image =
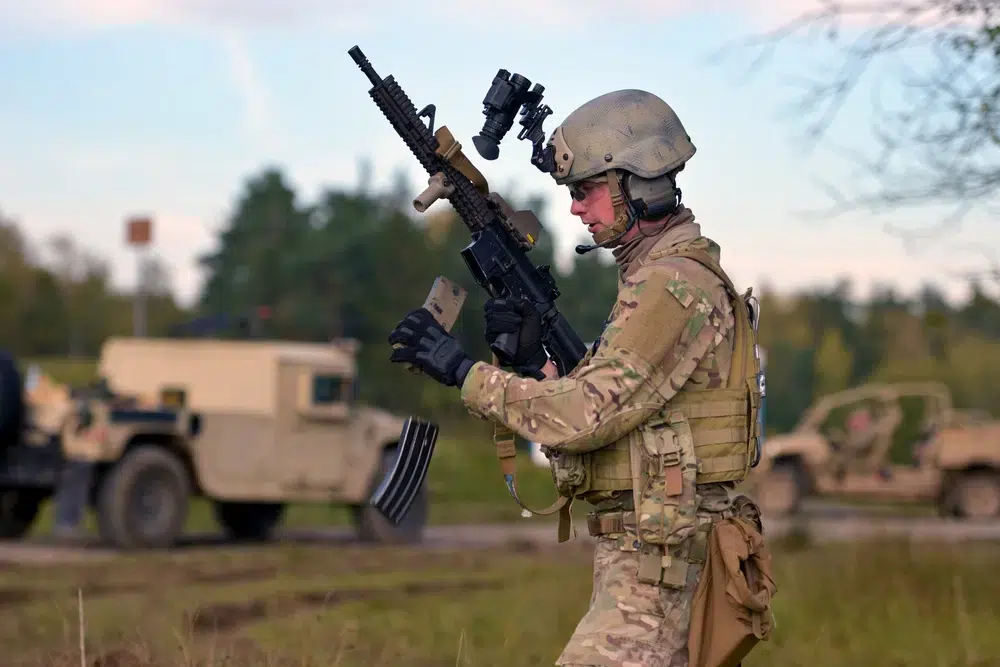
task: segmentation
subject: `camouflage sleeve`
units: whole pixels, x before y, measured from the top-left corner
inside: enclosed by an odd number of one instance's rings
[[[578,453],[599,449],[627,434],[661,408],[684,384],[706,354],[721,342],[732,321],[724,316],[709,296],[683,277],[675,260],[667,265],[642,267],[622,286],[599,345],[592,357],[566,377],[541,381],[521,377],[482,362],[475,363],[462,386],[462,402],[474,415],[500,422],[523,437],[556,450]]]

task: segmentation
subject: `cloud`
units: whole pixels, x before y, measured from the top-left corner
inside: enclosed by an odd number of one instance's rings
[[[246,128],[250,136],[260,147],[268,152],[276,151],[281,141],[272,122],[272,106],[269,94],[254,64],[249,48],[241,34],[231,29],[227,29],[222,33],[221,41],[230,74],[241,96],[244,105]]]
[[[341,32],[354,32],[384,29],[386,21],[400,25],[412,18],[437,19],[444,16],[452,24],[482,25],[485,19],[495,17],[496,10],[483,3],[460,0],[437,0],[431,15],[421,5],[409,0],[235,0],[46,0],[37,4],[16,0],[0,0],[0,25],[31,30],[87,30],[135,25],[175,25],[220,28],[319,28]],[[527,31],[590,25],[603,19],[639,20],[646,24],[697,11],[714,11],[738,13],[764,23],[785,21],[826,6],[824,0],[618,0],[610,17],[610,5],[604,0],[507,0],[503,6],[503,18],[532,17],[530,22],[518,22],[518,28]]]
[[[0,0],[0,25],[20,32],[84,32],[97,29],[144,25],[161,25],[220,28],[280,27],[315,26],[319,22],[339,30],[358,29],[379,16],[368,4],[353,0],[327,1],[315,0],[47,0],[37,3],[26,3],[19,0]],[[396,5],[398,0],[391,0],[389,4]]]
[[[0,0],[0,25],[18,28],[54,29],[67,28],[88,29],[126,25],[163,19],[162,8],[169,0],[49,0],[37,3],[26,3],[15,0]]]
[[[154,250],[170,269],[172,288],[179,301],[185,304],[191,304],[198,295],[204,277],[201,269],[194,264],[194,256],[210,250],[214,246],[215,238],[214,225],[207,220],[166,212],[157,214],[156,219],[157,226]],[[135,281],[134,269],[129,276],[116,276],[116,282],[129,284]]]

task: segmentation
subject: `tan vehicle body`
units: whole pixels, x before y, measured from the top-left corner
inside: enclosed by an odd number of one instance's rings
[[[405,420],[355,401],[356,346],[352,340],[321,344],[247,340],[111,338],[102,347],[98,371],[103,381],[74,391],[38,373],[23,388],[24,427],[16,427],[17,407],[9,399],[3,432],[18,461],[0,468],[0,537],[23,537],[34,521],[41,503],[59,488],[61,471],[80,462],[93,463],[89,497],[103,541],[122,548],[173,546],[184,530],[191,497],[208,498],[220,527],[233,539],[267,539],[282,520],[288,503],[326,503],[348,507],[360,537],[367,541],[415,541],[421,539],[429,507],[426,484],[416,489],[411,509],[394,525],[368,503],[373,492],[390,471]],[[10,394],[17,390],[20,382],[9,358],[0,369],[0,378]]]
[[[183,392],[185,408],[199,416],[201,430],[193,441],[179,438],[170,444],[184,454],[198,492],[216,500],[267,502],[324,502],[360,503],[366,499],[386,448],[398,439],[404,419],[352,401],[356,369],[352,342],[328,344],[225,340],[112,338],[103,346],[98,370],[116,392],[144,396],[154,400],[173,391]],[[117,461],[132,437],[123,431],[108,438],[101,459]]]
[[[945,515],[979,518],[1000,517],[1000,421],[993,420],[985,412],[954,410],[949,390],[942,383],[918,383],[870,384],[825,396],[804,413],[798,425],[790,433],[767,437],[761,462],[745,483],[769,514],[780,515],[795,512],[804,496],[839,497],[898,502],[934,502]],[[901,399],[916,398],[923,402],[922,434],[906,444],[913,449],[913,464],[893,463],[888,459],[894,436],[902,425]],[[830,423],[833,412],[861,406],[869,406],[879,415],[872,422],[870,443],[854,450],[845,445],[849,439],[840,427]]]

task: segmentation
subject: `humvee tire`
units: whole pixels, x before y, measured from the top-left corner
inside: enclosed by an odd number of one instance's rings
[[[176,455],[158,445],[141,445],[129,451],[108,473],[101,485],[97,500],[98,531],[102,541],[122,549],[143,548],[166,548],[175,544],[183,529],[188,513],[191,484],[186,467]]]
[[[351,506],[350,508],[358,539],[363,542],[398,543],[415,543],[421,541],[427,520],[429,499],[426,481],[417,493],[407,514],[398,525],[394,525],[375,508],[368,504]],[[390,470],[396,453],[396,447],[390,446],[383,451],[380,468],[371,487],[372,492]]]
[[[266,541],[273,537],[274,530],[279,526],[285,514],[286,503],[213,501],[213,512],[215,519],[229,539],[235,541]]]
[[[30,530],[38,514],[40,507],[46,496],[45,492],[35,489],[0,489],[0,539],[7,540],[18,540],[25,536]]]
[[[972,470],[960,473],[950,486],[943,503],[945,514],[967,519],[980,520],[1000,517],[1000,471],[992,470]]]
[[[806,474],[799,462],[793,458],[788,460],[779,460],[768,473],[755,490],[754,497],[763,514],[778,517],[796,513],[806,492]]]
[[[20,438],[24,415],[23,388],[20,374],[12,356],[0,349],[0,449],[17,442]]]

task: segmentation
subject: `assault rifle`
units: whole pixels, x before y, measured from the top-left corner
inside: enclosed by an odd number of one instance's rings
[[[559,292],[548,266],[535,266],[527,255],[539,238],[542,225],[531,211],[515,211],[496,193],[490,192],[485,178],[461,151],[461,146],[445,125],[434,130],[435,105],[429,104],[419,112],[392,75],[380,77],[357,45],[347,51],[372,84],[369,95],[397,133],[429,175],[428,188],[413,201],[414,208],[421,213],[440,198],[448,200],[470,232],[471,240],[461,254],[475,282],[494,298],[527,298],[541,314],[543,345],[562,376],[573,369],[586,352],[586,346],[555,305]],[[392,521],[399,522],[425,478],[437,429],[424,421],[424,429],[409,423],[402,435],[396,463],[372,498],[372,505]],[[490,348],[501,364],[509,365],[517,348],[517,334],[502,334]],[[428,308],[447,329],[453,324],[455,311],[449,314],[436,307]],[[517,500],[511,473],[506,475],[508,488]],[[426,305],[435,306],[439,301],[433,290]],[[529,129],[536,139],[540,133],[539,121]],[[502,119],[501,123],[509,128],[511,119]]]

